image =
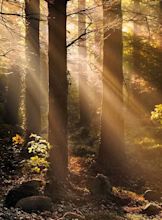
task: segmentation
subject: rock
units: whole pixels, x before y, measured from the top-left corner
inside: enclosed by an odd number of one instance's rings
[[[42,184],[42,182],[38,180],[32,180],[30,181],[24,182],[20,185],[17,186],[13,188],[8,192],[4,201],[4,206],[8,207],[6,208],[15,207],[16,204],[20,199],[31,196],[35,196],[40,195],[40,188]]]
[[[145,191],[144,195],[143,195],[146,200],[151,201],[156,201],[160,202],[161,200],[161,193],[160,193],[156,191],[150,190],[146,190],[148,191]]]
[[[142,213],[143,214],[145,214],[149,216],[156,215],[158,215],[160,213],[161,209],[162,208],[158,205],[154,203],[150,203],[148,204],[143,208]]]
[[[94,180],[93,192],[96,194],[107,196],[111,195],[112,193],[112,186],[107,176],[105,176],[102,174],[97,174],[97,175]]]
[[[35,212],[51,211],[52,209],[52,205],[53,205],[52,201],[49,197],[45,196],[30,196],[32,197],[28,197],[24,198],[17,202],[16,207],[17,208],[19,208],[26,212],[30,213]]]

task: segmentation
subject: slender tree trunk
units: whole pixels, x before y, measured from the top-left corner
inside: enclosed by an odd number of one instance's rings
[[[39,32],[40,8],[40,0],[26,0],[25,2],[26,24],[26,52],[27,62],[26,83],[26,124],[27,132],[28,134],[33,133],[40,134],[41,126],[41,122],[40,95],[40,51]]]
[[[97,7],[99,8],[96,8],[94,16],[95,21],[94,24],[95,28],[94,39],[95,50],[94,57],[94,65],[96,70],[95,73],[96,77],[95,77],[100,83],[100,79],[102,75],[103,69],[103,34],[100,28],[101,23],[97,21],[101,21],[102,15],[103,17],[103,12],[101,9],[101,7]],[[93,111],[92,120],[94,120],[98,114],[97,113],[101,106],[102,96],[102,94],[99,88],[96,87],[98,86],[90,85],[92,86],[93,96]],[[102,4],[102,0],[98,0],[97,2],[98,6]],[[94,0],[94,5],[95,3],[96,5],[96,0]],[[98,121],[95,122],[98,123]],[[96,15],[97,13],[97,17]]]
[[[133,22],[133,75],[137,75],[139,73],[140,65],[140,51],[141,47],[140,49],[141,43],[140,44],[141,40],[140,31],[139,23],[140,18],[138,14],[139,12],[140,14],[140,5],[139,0],[134,0],[133,2],[134,6],[133,4],[135,14],[135,18]]]
[[[87,62],[87,54],[86,39],[86,35],[79,40],[79,47],[78,51],[79,55],[79,97],[80,115],[80,124],[85,127],[87,127],[89,123],[89,112],[88,91],[88,87],[87,83],[88,79],[87,74],[87,66],[86,68]],[[86,31],[86,15],[83,13],[79,13],[78,16],[78,36],[79,36]],[[86,7],[86,0],[78,0],[78,10],[84,10]]]
[[[6,115],[6,111],[7,95],[7,78],[6,74],[2,74],[2,70],[0,68],[1,73],[0,78],[0,107],[1,105],[0,114],[0,122],[2,123],[6,123],[6,117],[9,115]]]
[[[40,54],[40,58],[41,76],[41,91],[42,89],[41,96],[41,124],[42,122],[41,130],[41,134],[43,137],[44,138],[48,140],[48,119],[49,101],[49,79],[48,60],[48,51],[46,45],[48,45],[48,20],[46,21],[41,21],[40,24],[40,33],[46,33],[46,35],[45,36],[41,36],[40,40],[41,40]],[[40,14],[43,14],[44,16],[48,16],[48,5],[46,1],[43,1],[41,4],[40,10]]]
[[[122,40],[122,23],[118,21],[120,23],[116,25],[111,29],[104,31],[103,59],[103,93],[102,108],[101,131],[101,141],[98,158],[101,166],[105,169],[110,172],[117,168],[122,164],[124,156],[124,136],[123,113],[123,81],[122,58],[122,47],[123,49]],[[111,10],[107,10],[107,3],[110,1],[105,1],[103,6],[104,14],[104,27],[108,24],[115,22],[117,15],[122,21],[121,6],[121,1],[117,1],[111,8]]]
[[[159,41],[160,44],[159,49],[159,54],[160,58],[159,61],[160,65],[159,63],[159,68],[160,76],[162,76],[162,68],[161,64],[162,56],[162,0],[160,0],[159,5],[159,22],[160,26],[159,39],[160,43]],[[161,100],[162,90],[162,84],[159,89],[158,87],[158,92]]]
[[[159,22],[160,28],[159,37],[160,45],[160,49],[162,52],[162,0],[160,0],[159,3]]]
[[[10,74],[7,75],[7,87],[8,87],[6,95],[5,112],[5,122],[12,125],[20,125],[20,110],[21,92],[22,87],[21,84],[21,75],[18,69],[14,68],[14,72]]]
[[[68,156],[67,141],[67,92],[68,88],[67,73],[67,61],[66,38],[66,0],[56,0],[52,3],[48,3],[49,15],[49,143],[53,146],[50,157],[51,163],[51,170],[55,177],[60,180],[64,180],[67,175]]]
[[[139,72],[140,66],[140,58],[139,60],[140,52],[140,39],[139,32],[140,34],[139,25],[139,19],[140,7],[139,0],[133,0],[132,5],[134,13],[133,27],[132,46],[132,57],[131,70],[129,73],[129,79],[128,104],[128,112],[135,117],[138,118],[139,110],[138,104],[139,105],[138,100],[139,102],[136,92],[132,83],[133,81],[133,77],[135,77]],[[128,116],[128,123],[132,123],[132,121]],[[133,126],[135,123],[136,122],[133,122]]]

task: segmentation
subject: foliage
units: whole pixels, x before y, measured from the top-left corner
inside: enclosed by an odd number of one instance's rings
[[[162,83],[161,70],[162,70],[161,63],[161,55],[162,57],[161,51],[158,46],[156,42],[152,40],[144,39],[140,37],[133,37],[129,34],[125,34],[124,37],[124,62],[126,66],[130,69],[131,73],[132,74],[136,74],[139,78],[139,76],[145,80],[145,81],[149,82],[150,86],[154,87],[160,90],[161,88]],[[136,82],[131,82],[135,88],[136,90]]]
[[[35,173],[43,175],[45,174],[49,166],[49,162],[48,159],[49,155],[49,151],[51,147],[49,143],[41,137],[35,134],[31,134],[30,136],[30,140],[27,144],[28,153],[30,154],[30,158],[25,161],[25,167],[28,171],[29,169],[31,173]]]
[[[15,145],[22,144],[24,143],[24,139],[18,134],[15,135],[17,136],[12,137],[12,141]]]
[[[159,105],[155,105],[154,111],[151,112],[151,119],[158,122],[162,125],[162,104],[157,104]]]

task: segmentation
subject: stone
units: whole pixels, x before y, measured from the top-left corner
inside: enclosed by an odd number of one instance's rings
[[[154,203],[150,203],[148,204],[143,208],[142,213],[143,214],[145,214],[149,216],[158,215],[160,213],[161,209],[162,208],[158,205]]]
[[[42,182],[38,180],[33,180],[25,182],[24,182],[21,184],[15,187],[14,187],[8,192],[4,201],[4,206],[8,208],[15,207],[16,203],[23,198],[31,196],[36,196],[41,194],[40,189]]]
[[[144,195],[143,195],[146,200],[151,201],[155,201],[159,202],[162,201],[161,198],[161,193],[160,193],[156,191],[150,190],[146,190],[148,191],[145,191]]]
[[[49,197],[45,196],[32,196],[24,198],[17,202],[16,207],[17,208],[19,208],[24,211],[29,213],[36,212],[51,211],[52,209],[53,204],[51,199]]]

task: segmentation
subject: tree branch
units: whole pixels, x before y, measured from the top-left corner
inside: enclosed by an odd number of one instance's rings
[[[0,53],[0,57],[7,57],[8,54],[14,50],[12,49],[9,50],[1,54]]]

